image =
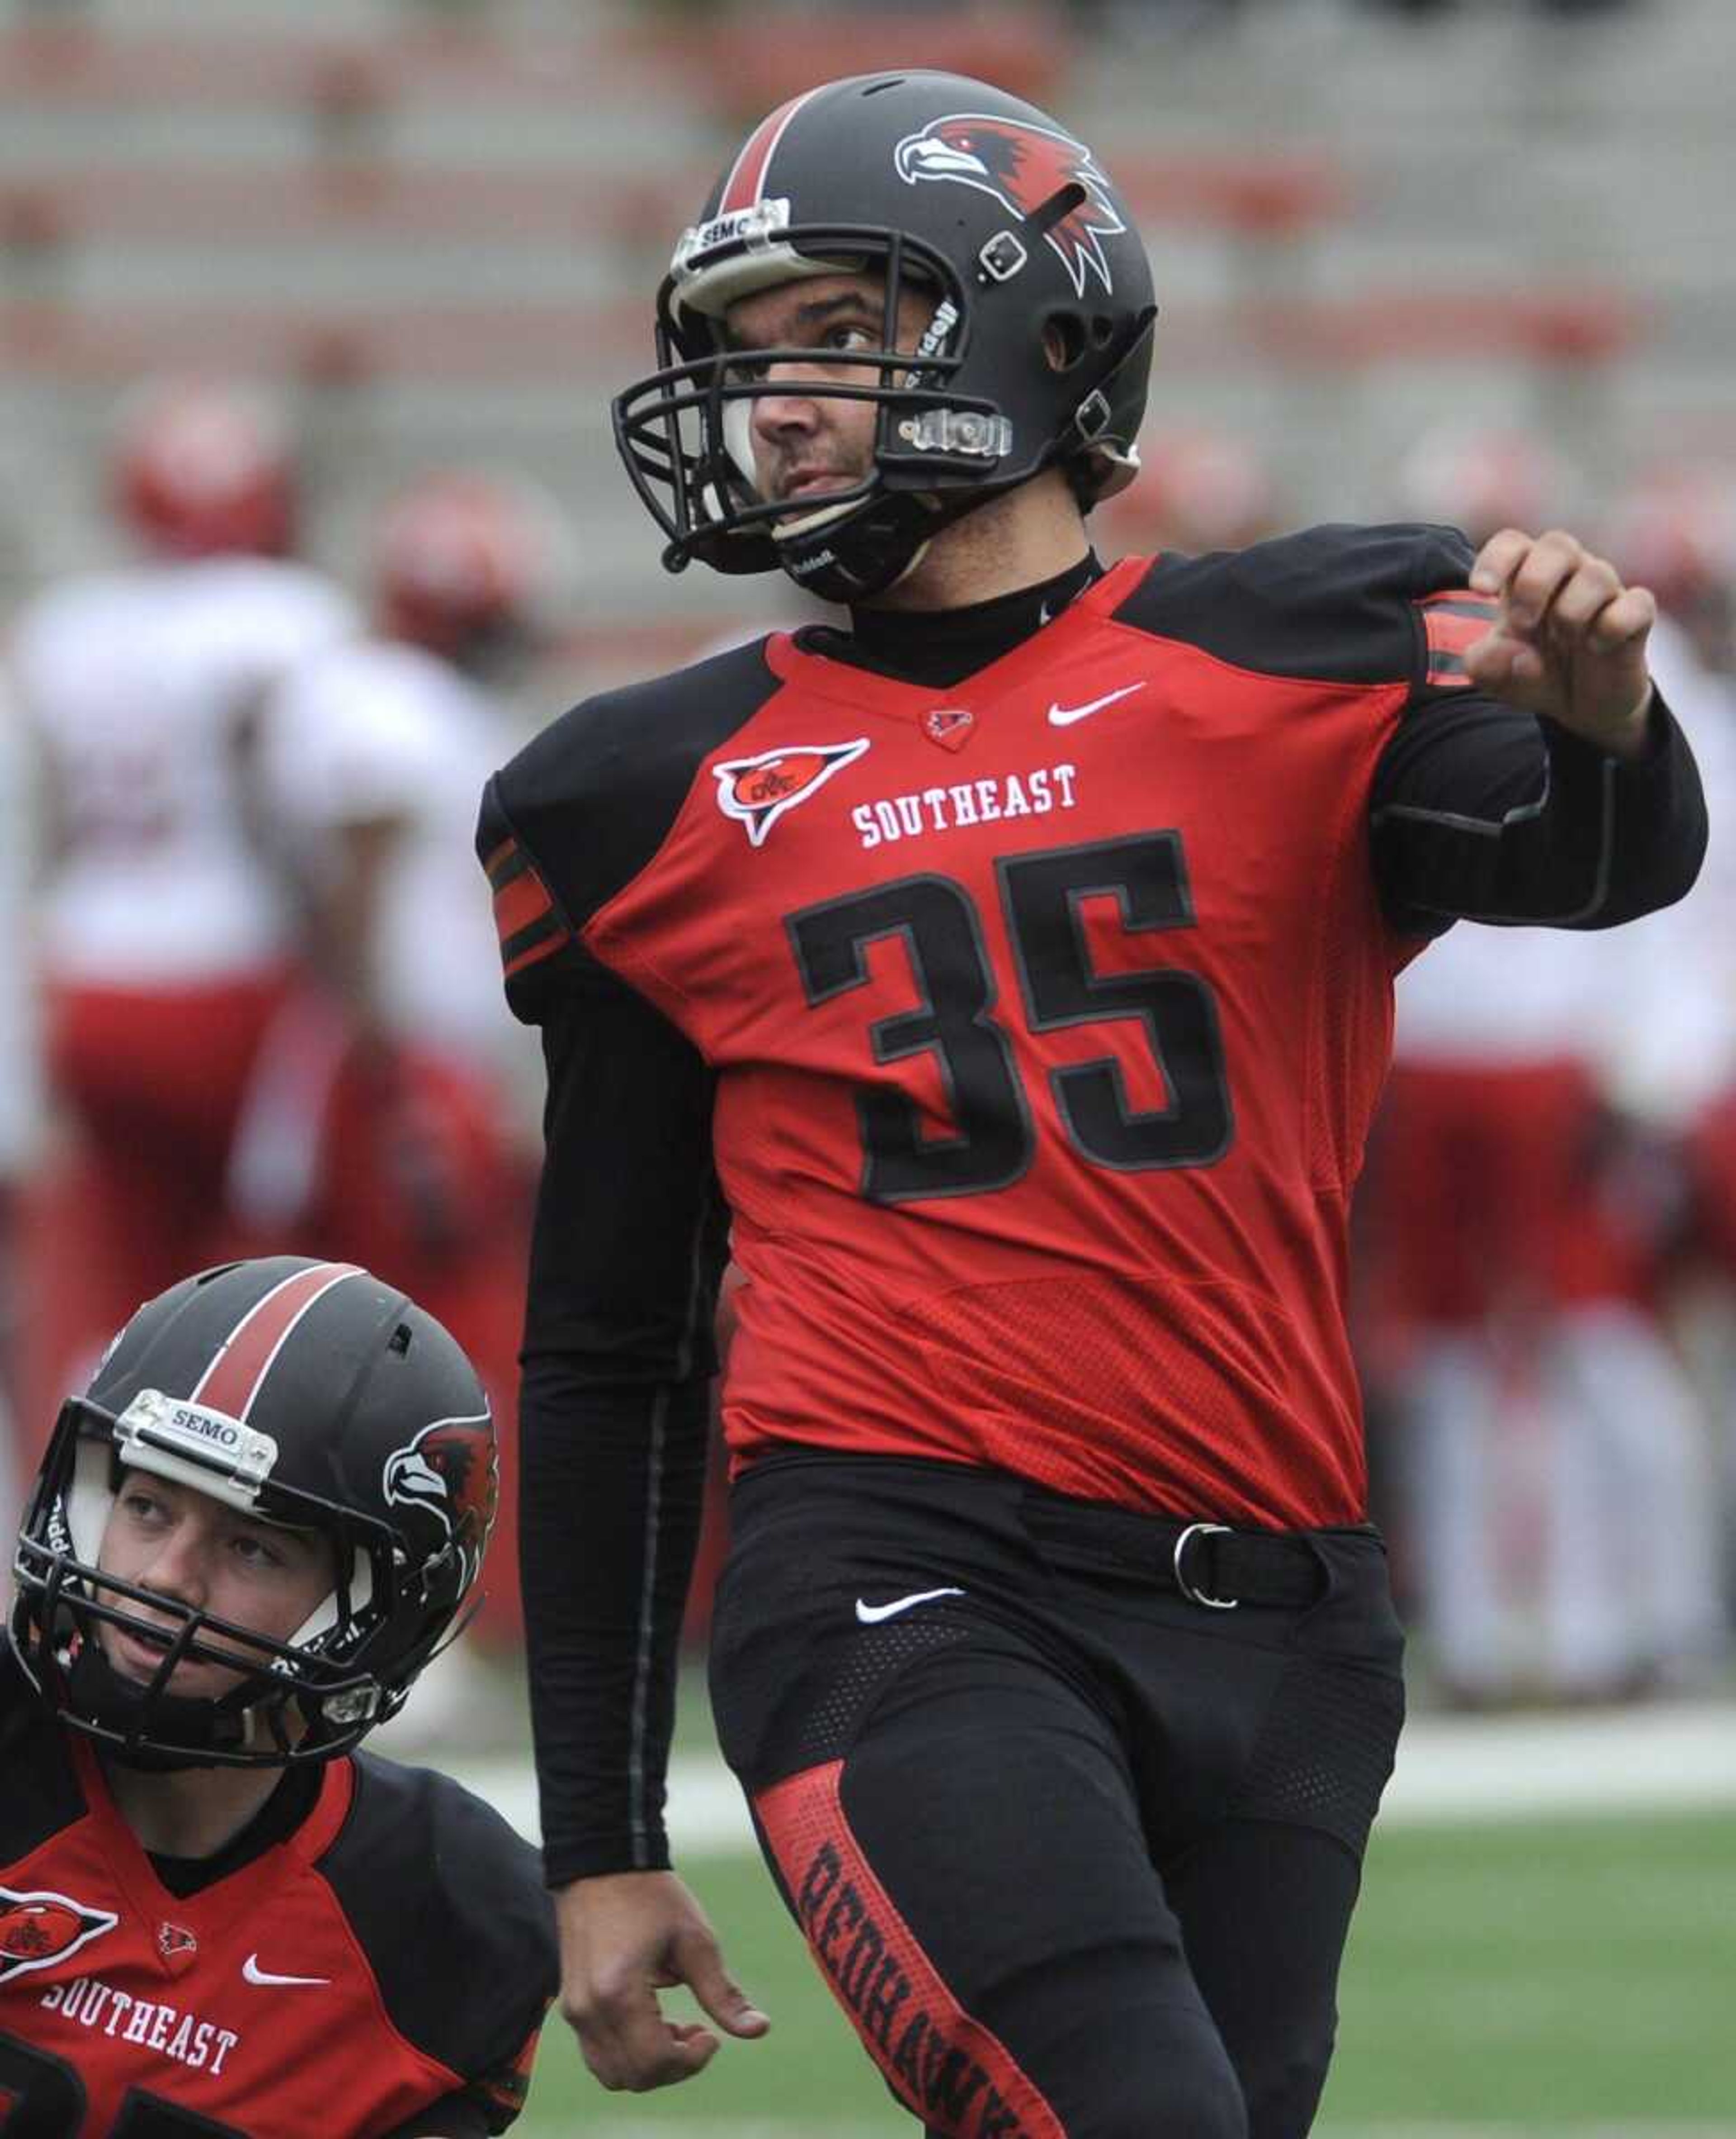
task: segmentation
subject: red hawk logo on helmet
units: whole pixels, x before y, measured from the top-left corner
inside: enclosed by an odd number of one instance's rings
[[[1064,134],[1021,122],[985,115],[957,114],[944,116],[899,142],[893,155],[898,174],[909,184],[928,180],[956,182],[990,194],[1020,221],[1029,216],[1068,184],[1083,188],[1086,198],[1046,232],[1047,241],[1064,262],[1078,296],[1083,297],[1088,274],[1095,274],[1107,295],[1113,292],[1112,272],[1102,241],[1127,228],[1108,191],[1108,181],[1087,147]]]
[[[384,1466],[382,1487],[388,1504],[423,1510],[463,1549],[473,1577],[495,1518],[498,1493],[497,1454],[490,1418],[486,1412],[479,1417],[442,1420],[421,1430],[408,1445],[392,1452]]]
[[[21,1892],[0,1886],[0,1983],[20,1974],[52,1966],[114,1926],[120,1921],[115,1913],[89,1908],[61,1894],[42,1891]]]

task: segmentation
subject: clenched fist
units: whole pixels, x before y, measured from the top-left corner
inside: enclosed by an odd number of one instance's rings
[[[1656,615],[1655,600],[1647,589],[1625,586],[1612,564],[1590,553],[1574,536],[1557,529],[1536,536],[1510,527],[1492,536],[1479,553],[1469,583],[1474,591],[1498,598],[1499,612],[1491,630],[1465,653],[1465,668],[1476,688],[1558,723],[1613,756],[1635,759],[1645,750],[1652,689],[1646,663],[1646,640]]]

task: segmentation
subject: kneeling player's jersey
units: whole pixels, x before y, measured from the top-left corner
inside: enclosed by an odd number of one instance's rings
[[[1393,974],[1456,913],[1599,927],[1685,888],[1697,862],[1697,790],[1666,714],[1647,762],[1626,767],[1467,690],[1463,655],[1494,612],[1465,587],[1470,552],[1442,530],[1319,530],[1230,557],[1125,560],[1000,660],[941,688],[863,670],[808,634],[775,637],[662,682],[589,702],[544,732],[491,785],[482,824],[514,1008],[545,1027],[554,1078],[530,1356],[564,1350],[595,1388],[682,1376],[704,1211],[678,1173],[710,1140],[743,1274],[723,1407],[738,1460],[797,1445],[987,1465],[1090,1500],[1280,1526],[1353,1522],[1365,1510],[1361,1426],[1345,1318],[1347,1206],[1390,1048]],[[708,1074],[697,1079],[649,1046],[633,1091],[604,1060],[632,1036],[623,991],[679,1035]]]
[[[359,1754],[320,1769],[312,1808],[291,1833],[196,1889],[147,1854],[117,1811],[92,1749],[38,1705],[8,1655],[0,1665],[0,1737],[6,1780],[0,1814],[0,2134],[27,2139],[363,2139],[503,2132],[522,2103],[540,2022],[557,1980],[551,1911],[533,1851],[486,1807],[445,1777]]]

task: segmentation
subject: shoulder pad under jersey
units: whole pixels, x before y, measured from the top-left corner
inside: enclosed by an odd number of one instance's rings
[[[1117,622],[1192,645],[1239,668],[1276,677],[1366,685],[1405,684],[1413,697],[1465,683],[1462,649],[1487,630],[1494,604],[1467,589],[1474,553],[1458,530],[1420,524],[1364,526],[1330,523],[1257,544],[1242,551],[1160,557],[1114,613]]]
[[[0,1772],[6,1775],[6,1787],[0,1794],[0,1867],[23,1860],[61,1828],[82,1817],[86,1809],[66,1733],[50,1708],[40,1699],[3,1636],[0,1634]]]
[[[559,1965],[552,1902],[542,1880],[540,1856],[492,1809],[446,1775],[364,1753],[355,1755],[355,1795],[345,1826],[315,1867],[333,1891],[365,1956],[391,2023],[404,2038],[469,2080],[508,2065],[535,2028],[559,1984]]]
[[[518,1016],[534,1020],[553,985],[584,967],[577,939],[591,916],[643,869],[668,835],[703,762],[782,687],[765,662],[763,638],[671,674],[584,700],[542,731],[487,783],[477,834],[477,853],[492,887],[509,999]]]

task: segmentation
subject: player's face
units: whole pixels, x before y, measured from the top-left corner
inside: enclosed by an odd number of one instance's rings
[[[102,1539],[98,1562],[103,1571],[260,1634],[281,1641],[293,1634],[334,1585],[331,1543],[320,1533],[291,1530],[254,1520],[203,1494],[139,1471],[125,1471]],[[143,1685],[149,1682],[161,1662],[163,1649],[183,1622],[174,1613],[130,1606],[137,1618],[161,1619],[166,1632],[162,1647],[115,1625],[96,1622],[105,1655],[115,1672]],[[188,1660],[178,1667],[170,1683],[176,1696],[214,1700],[242,1676],[214,1664]],[[205,1645],[221,1648],[218,1637],[206,1635]]]
[[[871,400],[840,398],[832,389],[841,386],[873,387],[882,383],[876,368],[842,360],[883,345],[884,283],[868,275],[841,273],[775,286],[730,306],[725,323],[728,341],[741,349],[787,348],[813,351],[812,355],[745,372],[787,390],[755,399],[749,405],[756,487],[769,502],[819,497],[855,487],[870,471],[878,408]],[[897,347],[914,351],[932,310],[918,293],[906,291],[901,297]]]

